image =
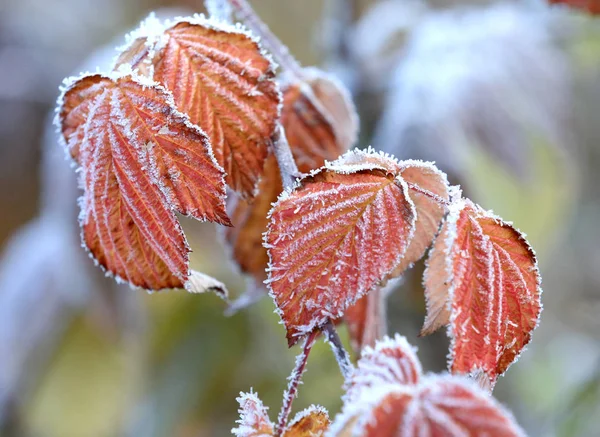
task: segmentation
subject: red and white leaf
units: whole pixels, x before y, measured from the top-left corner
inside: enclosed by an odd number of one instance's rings
[[[153,78],[172,92],[178,108],[205,131],[210,139],[217,161],[225,169],[227,185],[246,198],[253,197],[277,126],[281,98],[274,76],[274,66],[256,41],[239,27],[235,27],[207,20],[202,17],[196,17],[188,21],[179,21],[159,35],[137,36],[145,39],[148,46],[148,58],[137,63],[142,64],[149,60],[153,66]]]
[[[400,175],[406,182],[409,187],[409,194],[416,208],[417,218],[414,237],[399,266],[395,269],[394,276],[399,276],[414,263],[423,257],[427,249],[432,243],[441,225],[450,197],[447,176],[431,163],[409,160],[411,161],[402,161]]]
[[[449,333],[452,339],[451,352],[451,371],[457,373],[471,373],[482,371],[487,375],[492,385],[517,357],[531,338],[532,331],[537,325],[541,311],[540,294],[540,278],[535,255],[522,234],[512,226],[467,200],[461,200],[452,205],[451,210],[436,241],[425,274],[426,295],[428,303],[428,314],[423,333],[432,332],[436,327],[450,322]]]
[[[422,368],[414,347],[407,342],[406,338],[396,334],[393,338],[385,337],[376,343],[374,348],[366,347],[348,384],[348,389],[346,397],[347,401],[360,398],[362,392],[380,385],[415,385],[419,383],[422,373]]]
[[[459,377],[446,376],[444,377],[427,377],[419,386],[379,385],[363,393],[361,398],[344,406],[343,412],[337,417],[331,428],[330,436],[341,437],[359,436],[364,437],[442,437],[453,436],[476,437],[517,437],[526,435],[516,423],[510,413],[472,383]]]
[[[135,286],[151,289],[182,287],[189,277],[188,255],[189,249],[174,211],[200,219],[229,225],[224,203],[225,194],[224,173],[213,157],[208,140],[199,128],[191,124],[187,117],[175,110],[171,95],[163,88],[149,81],[142,82],[128,75],[103,76],[98,74],[86,76],[67,86],[61,98],[57,121],[68,151],[80,167],[80,183],[84,190],[80,218],[83,241],[96,261],[113,275]]]
[[[274,435],[274,425],[270,420],[268,414],[267,409],[255,393],[252,392],[248,393],[241,393],[237,400],[240,405],[239,412],[240,418],[235,422],[239,425],[231,431],[237,437],[270,437]]]
[[[283,434],[283,437],[323,437],[328,429],[330,424],[328,413],[326,409],[322,407],[313,405],[297,414],[287,427]]]
[[[300,181],[293,191],[283,193],[271,211],[270,223],[265,238],[271,262],[268,282],[279,313],[287,330],[288,344],[293,345],[301,337],[327,321],[341,317],[346,309],[387,277],[399,263],[412,237],[415,221],[414,206],[408,197],[406,184],[392,173],[379,168],[359,171],[352,167],[347,168],[336,161]]]
[[[567,5],[572,8],[580,10],[592,15],[600,15],[600,0],[549,0],[549,4],[563,4]]]

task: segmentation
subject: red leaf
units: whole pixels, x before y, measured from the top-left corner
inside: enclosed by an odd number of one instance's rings
[[[241,393],[237,400],[240,405],[239,411],[240,419],[236,421],[239,426],[231,430],[236,437],[262,437],[274,435],[274,426],[268,416],[267,409],[255,393]]]
[[[451,371],[461,373],[473,373],[481,370],[487,375],[492,385],[516,358],[530,340],[532,331],[537,325],[541,310],[540,297],[540,278],[535,255],[522,234],[509,224],[467,200],[462,200],[453,205],[435,244],[425,275],[426,294],[428,302],[428,314],[423,333],[430,333],[437,327],[450,322],[451,348]],[[441,302],[447,302],[445,309]]]
[[[288,426],[283,434],[283,437],[323,437],[328,429],[330,424],[328,413],[324,408],[316,406],[312,406],[297,414],[297,415]]]
[[[343,164],[357,153],[351,151],[339,160],[327,165],[317,173],[303,179],[293,191],[283,193],[271,211],[271,219],[265,239],[271,261],[268,281],[280,315],[287,330],[288,344],[293,345],[302,336],[329,320],[341,317],[346,309],[380,282],[397,266],[407,248],[414,229],[415,215],[414,206],[408,197],[406,183],[391,172],[366,163],[349,166]],[[392,168],[398,164],[388,158],[388,167]]]
[[[428,377],[419,386],[380,385],[364,393],[361,399],[346,405],[342,414],[337,417],[331,429],[331,436],[346,437],[357,435],[364,437],[412,437],[416,436],[431,437],[461,436],[470,437],[516,437],[525,435],[513,419],[512,415],[491,398],[468,381],[459,378],[447,377]]]
[[[415,206],[417,213],[415,233],[410,245],[399,266],[395,269],[394,276],[399,276],[415,262],[422,258],[426,250],[432,243],[439,229],[446,211],[446,206],[449,202],[449,187],[446,175],[429,162],[412,161],[402,161],[402,168],[399,175],[407,182],[409,189],[409,194]]]
[[[397,334],[394,338],[385,337],[376,343],[374,348],[366,347],[350,380],[346,400],[359,399],[362,392],[380,385],[415,385],[419,383],[422,373],[422,367],[413,347],[404,338]]]
[[[154,78],[172,92],[179,109],[189,115],[192,122],[198,124],[209,136],[217,160],[227,173],[226,182],[233,189],[247,198],[254,196],[256,185],[262,173],[278,120],[281,97],[274,79],[274,67],[255,40],[238,28],[214,23],[202,18],[196,18],[191,21],[180,21],[168,29],[160,36],[150,35],[147,40],[152,47],[147,54],[154,67]],[[138,65],[143,65],[144,61],[138,61]]]
[[[549,4],[565,4],[573,8],[581,10],[586,12],[592,15],[600,15],[600,0],[549,0]]]
[[[223,171],[214,160],[207,137],[183,115],[175,110],[170,93],[154,83],[142,83],[130,76],[110,76],[92,75],[81,78],[65,90],[57,119],[67,148],[81,168],[80,179],[84,189],[80,217],[83,241],[97,262],[112,274],[136,286],[151,289],[182,287],[189,277],[188,246],[174,212],[174,210],[199,219],[230,224],[224,208],[225,187]]]

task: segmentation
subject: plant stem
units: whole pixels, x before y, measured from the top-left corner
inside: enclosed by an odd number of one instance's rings
[[[330,319],[322,328],[322,331],[325,336],[326,340],[330,345],[333,351],[343,376],[345,380],[348,380],[353,372],[354,367],[350,360],[349,354],[344,347],[333,323]]]
[[[294,185],[295,179],[301,176],[297,167],[286,137],[283,127],[279,124],[274,141],[274,153],[277,160],[281,175],[284,189],[291,189]]]
[[[235,10],[237,15],[256,35],[260,37],[261,43],[274,57],[276,61],[280,64],[282,68],[299,77],[302,75],[302,68],[296,59],[290,54],[289,50],[271,31],[255,12],[249,3],[245,0],[228,0],[231,5]]]
[[[316,329],[307,336],[302,352],[297,356],[295,368],[289,378],[289,382],[287,390],[284,393],[282,408],[278,417],[278,421],[275,434],[278,437],[282,435],[286,427],[288,418],[292,408],[293,401],[297,395],[298,387],[301,382],[301,379],[306,367],[308,357],[318,335],[319,331]]]

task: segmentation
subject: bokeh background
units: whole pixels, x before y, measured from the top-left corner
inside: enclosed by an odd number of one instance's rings
[[[403,158],[433,159],[468,196],[525,230],[538,253],[544,287],[542,320],[527,351],[499,382],[494,392],[532,436],[600,436],[600,113],[600,20],[531,0],[509,3],[449,0],[253,0],[254,8],[304,65],[319,65],[337,75],[351,90],[361,118],[360,146],[372,145]],[[0,435],[8,437],[191,437],[228,435],[237,417],[236,395],[253,387],[276,415],[296,351],[288,349],[270,298],[228,318],[224,315],[225,303],[213,295],[190,295],[180,290],[152,295],[117,285],[97,270],[79,245],[75,177],[57,143],[51,120],[59,85],[65,76],[109,65],[124,34],[154,9],[167,16],[203,11],[202,0],[0,0],[0,242],[3,252],[0,261]],[[420,263],[395,288],[389,298],[389,331],[402,333],[417,346],[426,370],[439,371],[445,369],[447,342],[444,331],[423,339],[416,337],[425,314]],[[194,251],[192,265],[226,283],[235,298],[249,285],[229,261],[215,226],[184,220],[184,226]],[[316,402],[327,407],[332,415],[339,411],[342,379],[330,350],[320,342],[313,352],[295,410]]]

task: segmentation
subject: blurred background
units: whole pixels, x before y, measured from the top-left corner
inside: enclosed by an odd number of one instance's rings
[[[350,88],[361,118],[360,147],[371,145],[401,157],[433,160],[474,200],[514,223],[527,234],[538,254],[543,278],[543,315],[528,350],[498,383],[494,393],[532,436],[600,436],[600,131],[600,21],[561,7],[549,7],[533,0],[510,3],[448,0],[253,0],[254,8],[304,65],[318,65],[334,73]],[[224,316],[225,303],[213,295],[190,295],[180,290],[152,295],[120,286],[103,276],[81,248],[78,236],[75,174],[64,159],[51,120],[59,85],[65,76],[109,66],[124,35],[153,9],[166,16],[204,11],[202,1],[118,0],[0,0],[0,243],[3,247],[0,262],[0,437],[189,437],[229,435],[237,416],[237,394],[254,387],[275,418],[297,349],[288,349],[270,298],[230,317]],[[426,371],[445,369],[447,342],[444,331],[423,339],[417,337],[425,312],[419,263],[392,292],[389,301],[389,331],[401,333],[417,346]],[[225,282],[235,298],[249,285],[231,264],[215,226],[183,220],[193,250],[192,266]],[[331,352],[321,341],[313,352],[295,410],[316,402],[328,408],[332,416],[339,410],[342,380]]]

